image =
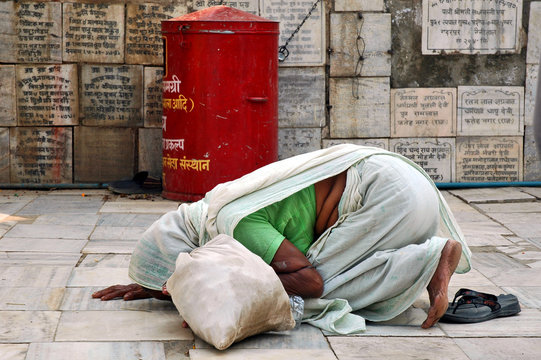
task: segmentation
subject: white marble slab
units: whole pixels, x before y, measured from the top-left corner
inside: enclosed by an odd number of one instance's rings
[[[500,212],[507,213],[514,213],[512,212],[525,213],[534,212],[541,213],[541,202],[519,202],[521,203],[498,204],[497,203],[493,204],[479,204],[477,205],[479,209],[486,213]]]
[[[63,287],[66,285],[72,270],[72,267],[44,266],[35,266],[27,265],[25,266],[0,266],[0,287],[35,287],[46,288]]]
[[[385,11],[384,0],[335,0],[335,11],[371,11],[378,12]]]
[[[112,226],[129,227],[133,226],[138,227],[148,227],[154,223],[155,221],[159,219],[161,215],[157,214],[133,214],[111,213],[107,213],[105,214],[101,214],[97,223],[97,225],[102,226]]]
[[[328,350],[329,346],[327,341],[320,329],[308,324],[302,324],[300,328],[288,331],[278,332],[268,332],[250,337],[232,345],[230,349],[317,349]],[[199,338],[195,337],[195,349],[211,349],[214,347]]]
[[[498,252],[481,252],[477,253],[474,253],[472,259],[475,269],[488,278],[495,277],[503,273],[519,269],[525,270],[529,268],[526,265],[522,264],[506,255]]]
[[[26,360],[42,360],[46,359],[57,360],[74,360],[120,359],[155,360],[164,360],[165,356],[163,344],[159,342],[56,342],[52,343],[33,343],[29,346]]]
[[[536,197],[524,192],[520,188],[510,187],[502,187],[500,188],[475,188],[469,189],[449,190],[450,193],[459,197],[468,203],[486,203],[524,201],[535,201]]]
[[[88,241],[87,240],[55,239],[29,238],[11,237],[5,237],[0,240],[0,251],[34,252],[49,253],[76,253],[81,251]]]
[[[522,307],[541,309],[541,287],[531,286],[515,286],[507,287],[507,286],[502,288],[508,293],[517,296]]]
[[[64,294],[65,288],[39,288],[17,287],[0,287],[0,310],[23,310],[27,311],[38,310],[59,310]]]
[[[104,254],[87,254],[84,258],[78,266],[78,267],[82,268],[87,267],[99,267],[128,268],[130,263],[131,255]]]
[[[70,214],[96,214],[104,202],[101,197],[85,197],[73,195],[48,195],[46,196],[40,196],[18,212],[18,215],[29,215],[36,214],[36,215],[57,213]]]
[[[536,197],[537,199],[541,199],[541,187],[520,187],[521,190]]]
[[[11,324],[8,326],[0,326],[0,343],[31,342],[43,342],[52,341],[60,316],[60,312],[56,311],[0,311],[0,324]]]
[[[101,199],[105,196],[109,197],[113,194],[107,189],[57,189],[48,191],[43,195],[57,196],[66,195],[86,197],[96,197],[97,199]]]
[[[191,330],[182,327],[182,320],[176,311],[164,312],[130,311],[63,311],[56,333],[55,341],[138,341],[169,340],[194,340]]]
[[[468,358],[453,341],[452,339],[442,338],[422,338],[408,337],[402,338],[368,337],[364,338],[354,337],[330,337],[329,341],[335,353],[339,359],[420,359],[424,358],[454,360],[468,360]]]
[[[490,277],[490,280],[500,287],[523,286],[541,286],[541,269],[537,268],[527,268],[525,269],[520,269],[510,270],[494,276]]]
[[[74,268],[67,285],[73,287],[80,286],[78,287],[87,286],[107,286],[119,284],[128,284],[134,282],[128,277],[128,268],[105,268],[100,267],[96,268]]]
[[[61,225],[39,224],[17,224],[6,233],[3,237],[30,238],[46,238],[69,239],[87,239],[90,235],[94,227],[92,226],[87,226],[79,225],[81,226]]]
[[[177,209],[180,203],[173,201],[165,201],[167,200],[159,201],[137,200],[133,200],[131,201],[108,201],[99,209],[100,213],[130,213],[163,214]]]
[[[98,219],[98,215],[90,214],[83,214],[85,215],[77,214],[44,214],[46,215],[41,215],[36,218],[33,223],[36,224],[64,225],[75,225],[92,226],[96,225]]]
[[[524,238],[535,237],[541,237],[541,230],[540,213],[506,213],[504,212],[498,213],[490,213],[490,217],[503,224],[517,235]]]
[[[21,360],[25,360],[26,355],[28,348],[28,344],[0,344],[0,359]]]
[[[136,241],[140,239],[142,235],[147,229],[147,227],[131,227],[109,226],[97,226],[93,232],[90,238],[92,240],[132,240]]]
[[[335,360],[337,359],[331,350],[311,349],[232,349],[225,351],[221,351],[214,349],[193,349],[189,351],[191,360],[212,360],[216,359],[229,360],[238,360],[253,359],[264,360],[287,359],[300,359],[323,360]]]
[[[9,215],[17,213],[18,211],[22,209],[37,197],[37,195],[32,195],[28,194],[17,196],[10,194],[11,195],[5,194],[8,190],[1,190],[0,195],[1,193],[0,200],[0,213],[5,214],[9,214]]]
[[[495,360],[521,359],[522,360],[536,360],[539,358],[541,346],[541,338],[509,338],[505,337],[493,338],[476,338],[458,338],[454,339],[455,342],[466,355],[472,360],[484,360],[488,359]]]
[[[502,235],[513,235],[513,232],[498,224],[492,221],[485,221],[483,222],[479,221],[477,222],[464,222],[460,223],[460,227],[469,246],[480,246],[503,245],[510,245],[513,244]]]
[[[494,286],[495,284],[482,274],[475,269],[471,269],[468,273],[464,274],[454,274],[451,278],[449,285],[451,287],[455,287],[475,289],[476,287],[487,286]]]
[[[138,241],[111,240],[90,240],[87,244],[82,251],[83,254],[88,254],[92,253],[105,254],[111,253],[122,254],[131,254],[133,251]]]
[[[0,266],[23,266],[30,265],[61,266],[68,266],[72,267],[76,265],[82,255],[79,253],[47,253],[45,257],[44,254],[37,252],[13,252],[0,252]],[[4,241],[0,240],[0,244]]]
[[[463,324],[450,324],[441,323],[439,325],[448,336],[454,338],[467,338],[475,334],[475,337],[541,337],[541,311],[532,309],[523,309],[520,313],[514,316],[497,318],[492,320],[478,323],[467,324],[467,327]]]
[[[488,221],[489,218],[475,209],[474,208],[455,196],[454,196],[447,191],[442,191],[443,196],[447,203],[451,209],[454,216],[460,225],[464,222],[481,222]]]
[[[92,294],[97,291],[104,289],[106,286],[101,286],[97,287],[86,287],[82,288],[76,287],[70,287],[66,288],[63,300],[59,310],[67,311],[82,310],[112,311],[117,310],[142,311],[177,311],[173,303],[169,301],[158,300],[153,298],[145,299],[141,299],[134,301],[125,301],[121,299],[106,301],[102,301],[99,299],[92,298]]]

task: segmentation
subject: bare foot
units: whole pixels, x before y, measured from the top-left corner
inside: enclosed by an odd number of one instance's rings
[[[461,244],[455,240],[449,239],[443,249],[438,266],[427,288],[429,293],[430,305],[427,318],[424,322],[421,327],[426,329],[432,327],[445,313],[448,307],[448,299],[447,294],[449,282],[459,262],[461,256],[462,248]]]

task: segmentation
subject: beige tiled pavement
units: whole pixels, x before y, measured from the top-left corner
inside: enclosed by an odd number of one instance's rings
[[[103,302],[91,298],[91,293],[110,284],[128,282],[127,270],[131,253],[142,232],[162,214],[177,207],[177,203],[157,196],[146,198],[116,196],[105,190],[21,191],[0,189],[0,325],[0,359],[82,359],[135,359],[139,360],[214,359],[419,359],[538,359],[541,355],[541,188],[506,187],[450,190],[443,192],[464,232],[473,252],[473,270],[467,274],[453,276],[450,286],[449,297],[462,286],[492,293],[511,293],[518,296],[523,310],[519,315],[475,324],[439,324],[427,331],[420,328],[429,301],[425,293],[404,314],[386,323],[368,323],[366,333],[356,336],[325,336],[316,328],[306,325],[295,331],[264,334],[247,339],[221,352],[196,338],[190,330],[181,327],[181,319],[172,303],[149,299],[128,302],[120,301]]]

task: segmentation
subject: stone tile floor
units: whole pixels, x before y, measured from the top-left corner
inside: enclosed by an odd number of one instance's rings
[[[246,339],[223,352],[216,351],[182,327],[178,313],[170,303],[154,300],[100,302],[89,295],[96,290],[115,283],[128,283],[127,269],[131,252],[140,234],[162,214],[176,208],[178,204],[158,197],[142,198],[116,196],[105,190],[26,191],[0,190],[0,359],[138,359],[332,359],[537,359],[541,358],[541,188],[494,188],[450,190],[444,193],[473,251],[474,269],[467,274],[453,276],[449,292],[450,298],[462,286],[493,293],[512,293],[518,296],[523,310],[519,315],[476,324],[440,324],[428,330],[419,328],[429,302],[425,293],[406,313],[384,324],[369,323],[365,334],[357,336],[325,336],[316,328],[306,325],[295,331],[265,334]]]

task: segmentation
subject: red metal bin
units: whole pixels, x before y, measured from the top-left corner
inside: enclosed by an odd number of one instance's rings
[[[278,100],[278,45],[279,23],[226,6],[216,6],[162,22],[162,36],[164,40],[165,72],[163,83],[163,196],[169,199],[185,201],[195,201],[200,199],[217,184],[237,178],[262,166],[277,160]]]

